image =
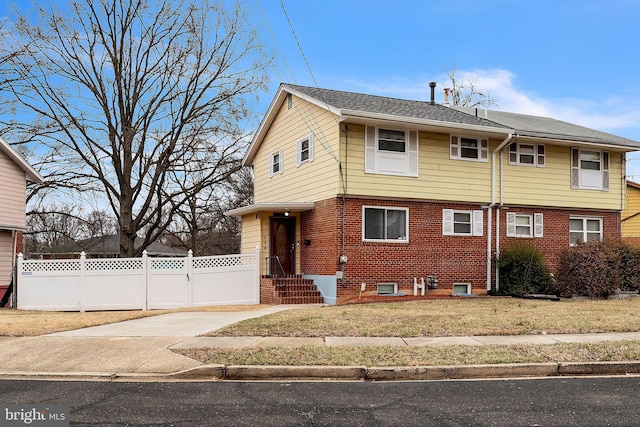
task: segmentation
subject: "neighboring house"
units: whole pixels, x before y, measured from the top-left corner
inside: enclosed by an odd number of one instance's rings
[[[22,241],[22,232],[26,230],[26,188],[27,182],[42,182],[43,178],[33,167],[29,165],[23,157],[11,147],[7,141],[0,137],[0,300],[4,294],[6,288],[10,283],[16,253],[21,251]]]
[[[627,181],[626,194],[626,206],[621,215],[622,227],[622,239],[628,243],[636,246],[640,246],[640,184],[631,181]]]
[[[327,303],[338,303],[363,293],[414,293],[414,279],[437,278],[437,289],[427,290],[431,295],[484,294],[499,285],[492,261],[506,245],[525,240],[543,251],[553,272],[559,250],[575,242],[620,236],[620,213],[624,206],[625,182],[625,153],[640,149],[639,142],[549,118],[490,111],[449,107],[435,103],[432,87],[431,102],[406,100],[284,84],[279,89],[244,158],[244,165],[252,167],[255,179],[254,204],[227,212],[242,218],[242,252],[259,251],[262,274],[284,273],[299,275],[316,283]],[[274,302],[277,285],[265,277],[262,281],[263,302]]]
[[[77,242],[72,242],[40,252],[30,254],[33,257],[39,257],[45,259],[58,259],[79,258],[83,251],[87,258],[114,258],[119,257],[120,252],[119,247],[119,235],[107,235],[109,236],[97,237],[81,240]],[[169,246],[159,242],[153,242],[146,250],[148,256],[157,257],[182,257],[187,256],[187,251],[183,249]],[[137,237],[134,243],[136,249],[140,247],[143,241],[141,238]]]

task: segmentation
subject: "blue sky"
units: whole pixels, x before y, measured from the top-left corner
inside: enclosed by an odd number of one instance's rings
[[[443,102],[442,89],[448,85],[446,72],[455,69],[457,77],[474,83],[481,90],[488,91],[500,110],[553,117],[640,141],[640,0],[395,0],[240,0],[268,53],[275,56],[269,93],[262,95],[255,112],[262,117],[280,81],[410,99],[429,99],[428,81],[438,82],[436,101]],[[629,155],[628,172],[630,178],[640,182],[640,153]],[[0,0],[0,14],[8,14],[15,4],[26,10],[31,4],[22,0]],[[315,79],[311,75],[294,37],[284,11],[285,9]],[[47,0],[53,4],[65,4],[64,0]]]
[[[490,93],[500,110],[553,117],[640,141],[640,0],[545,0],[529,1],[507,0],[396,0],[281,0],[315,79],[311,76],[291,31],[280,0],[243,0],[244,5],[267,47],[277,54],[271,87],[272,94],[280,81],[321,87],[412,99],[429,99],[428,81],[437,81],[437,102],[443,102],[442,90],[447,82],[446,71],[455,69],[457,77],[474,81],[477,87]],[[630,178],[640,182],[640,155],[632,154],[628,164]]]

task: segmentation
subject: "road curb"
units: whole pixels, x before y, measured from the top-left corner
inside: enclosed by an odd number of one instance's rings
[[[119,380],[138,381],[152,380],[157,381],[200,381],[293,380],[380,381],[431,381],[477,379],[577,376],[599,376],[640,374],[640,361],[612,361],[610,362],[575,362],[472,365],[428,366],[373,367],[359,366],[288,366],[266,365],[232,365],[212,364],[170,373],[120,373],[98,372],[50,372],[0,371],[0,379],[73,380],[115,381]]]

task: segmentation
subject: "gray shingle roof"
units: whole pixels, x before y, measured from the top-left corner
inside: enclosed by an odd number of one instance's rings
[[[539,138],[543,138],[576,141],[582,141],[596,143],[617,145],[639,149],[640,147],[640,142],[596,130],[556,119],[545,117],[506,112],[491,110],[486,110],[486,115],[487,119],[514,129],[518,135]],[[476,114],[476,109],[472,108],[454,107],[450,107],[471,114]],[[485,110],[478,110],[480,115],[485,114]]]
[[[68,243],[63,245],[51,248],[49,250],[36,253],[33,255],[79,254],[84,251],[89,256],[118,256],[120,252],[119,247],[119,235],[108,235],[101,237],[96,237]],[[152,243],[147,249],[148,256],[187,256],[187,251],[183,249],[169,246],[157,241]],[[136,237],[134,245],[138,249],[142,243],[142,238]]]
[[[507,131],[508,127],[494,122],[446,107],[440,104],[432,104],[426,101],[409,100],[357,93],[286,84],[284,86],[325,103],[329,106],[341,110],[352,110],[380,114],[385,114],[394,116],[434,120],[445,122],[470,125],[483,126],[494,128],[503,128]]]
[[[519,136],[525,136],[546,139],[551,139],[612,145],[633,149],[640,149],[640,142],[555,119],[545,117],[489,110],[478,110],[474,108],[449,107],[424,101],[409,100],[319,88],[287,84],[283,84],[284,87],[316,99],[338,110],[350,110],[408,118],[433,120],[457,124],[484,126],[490,128],[504,128],[506,132],[513,130]]]

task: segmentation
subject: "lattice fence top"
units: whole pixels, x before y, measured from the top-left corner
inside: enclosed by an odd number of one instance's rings
[[[195,270],[212,269],[252,266],[256,265],[256,255],[231,255],[229,256],[201,257],[197,258],[193,258],[193,264],[192,268]]]
[[[22,262],[22,272],[54,272],[77,271],[81,270],[80,260],[26,260]]]
[[[159,258],[157,259],[151,259],[151,270],[184,270],[186,263],[185,258]]]
[[[121,271],[126,270],[133,271],[142,270],[144,266],[143,259],[92,259],[85,261],[85,267],[87,271]]]

